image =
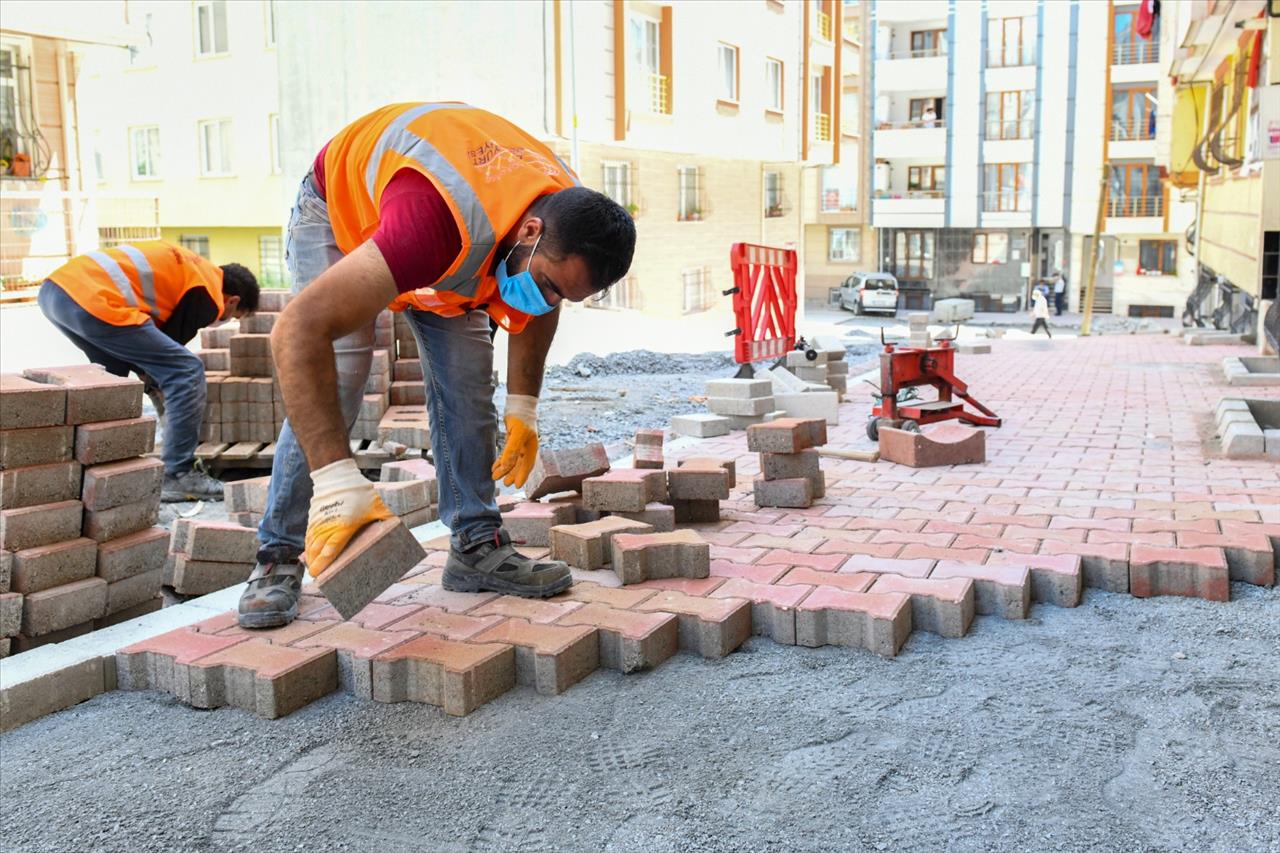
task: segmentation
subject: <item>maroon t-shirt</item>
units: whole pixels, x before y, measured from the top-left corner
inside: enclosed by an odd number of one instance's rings
[[[461,236],[451,210],[433,183],[421,173],[411,169],[402,169],[393,176],[384,189],[379,203],[380,223],[371,239],[376,243],[393,275],[398,291],[402,293],[432,285],[443,277],[461,252]],[[313,176],[321,198],[325,197],[324,159],[328,144],[321,150],[313,165]]]

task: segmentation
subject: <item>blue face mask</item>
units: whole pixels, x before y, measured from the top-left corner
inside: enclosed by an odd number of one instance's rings
[[[508,275],[507,262],[516,247],[514,245],[507,255],[498,265],[496,275],[502,300],[510,307],[523,313],[535,316],[545,314],[553,310],[553,306],[547,303],[530,272],[533,255],[536,251],[541,235],[534,242],[525,271],[514,275]]]

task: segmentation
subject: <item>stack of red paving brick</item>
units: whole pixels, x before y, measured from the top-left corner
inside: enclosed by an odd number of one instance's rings
[[[28,370],[0,377],[0,550],[4,553],[0,574],[0,625],[5,636],[0,651],[12,652],[66,639],[158,608],[167,532],[156,526],[164,465],[158,460],[142,457],[154,448],[155,419],[142,416],[142,383],[114,376],[93,365]]]
[[[816,448],[827,442],[826,421],[819,419],[801,419],[787,418],[750,427],[747,432],[748,451],[760,453],[761,476],[754,480],[755,504],[760,507],[791,508],[807,508],[825,494],[825,478],[819,466],[820,459]]]

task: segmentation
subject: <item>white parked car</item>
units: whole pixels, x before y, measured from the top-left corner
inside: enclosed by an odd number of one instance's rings
[[[872,312],[885,312],[891,315],[896,314],[898,306],[898,283],[893,275],[886,273],[875,273],[866,272],[852,274],[843,282],[840,292],[840,307],[861,314]]]

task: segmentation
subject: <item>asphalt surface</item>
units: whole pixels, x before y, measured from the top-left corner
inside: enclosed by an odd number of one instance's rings
[[[681,654],[652,673],[623,676],[602,670],[557,698],[519,688],[461,720],[415,704],[382,705],[335,694],[281,720],[265,721],[238,710],[195,711],[159,693],[111,693],[0,736],[0,845],[7,851],[126,850],[636,850],[1166,850],[1275,851],[1280,845],[1280,590],[1233,585],[1231,603],[1169,598],[1144,600],[1091,591],[1077,610],[1037,606],[1023,624],[979,616],[969,637],[951,641],[916,632],[896,660],[842,648],[802,649],[756,639],[726,659],[711,662]]]

